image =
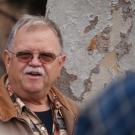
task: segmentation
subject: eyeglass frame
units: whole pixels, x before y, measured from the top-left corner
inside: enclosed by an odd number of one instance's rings
[[[46,52],[34,53],[30,52],[32,51],[26,50],[20,51],[16,52],[16,53],[8,49],[7,50],[8,52],[14,55],[15,55],[18,60],[19,61],[24,63],[28,63],[31,62],[34,57],[34,54],[38,54],[38,58],[39,60],[42,64],[46,64],[53,63],[56,59],[58,57],[62,55],[62,53],[61,53],[57,55],[51,52]],[[25,61],[25,59],[21,59],[20,57],[20,60],[18,55],[20,55],[17,53],[27,53],[28,55],[28,52],[31,56],[31,58],[28,58],[30,59]],[[44,61],[42,58],[41,60],[42,56],[41,58],[42,54],[51,54],[54,58],[50,61]]]

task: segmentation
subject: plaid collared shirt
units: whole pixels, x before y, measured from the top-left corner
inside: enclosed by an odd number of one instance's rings
[[[101,93],[93,100],[81,114],[78,120],[76,127],[76,131],[75,135],[135,135],[135,73],[131,73],[129,72],[123,79],[116,81]]]
[[[11,98],[14,104],[14,105],[17,110],[18,115],[18,119],[20,119],[24,121],[25,121],[30,128],[34,135],[49,135],[47,130],[45,126],[41,120],[39,119],[37,115],[28,108],[25,105],[22,100],[18,97],[16,95],[11,88],[9,82],[7,85],[7,88],[9,92]],[[56,96],[55,98],[55,93],[52,92],[52,96],[54,99],[54,103],[51,104],[51,108],[53,112],[53,124],[52,135],[67,135],[67,133],[64,121],[62,114],[60,110],[61,105],[59,101],[58,101]]]

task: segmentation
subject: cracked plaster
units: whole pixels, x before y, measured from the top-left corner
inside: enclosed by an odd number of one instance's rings
[[[135,41],[134,37],[135,33],[135,1],[133,0],[96,0],[58,0],[60,1],[52,0],[48,0],[47,9],[49,10],[48,15],[51,18],[58,24],[62,32],[64,43],[64,50],[68,57],[66,64],[62,71],[62,76],[56,84],[63,92],[77,102],[82,102],[93,98],[95,94],[99,93],[101,89],[110,83],[116,76],[121,74],[127,70],[135,70]],[[1,62],[0,60],[0,67],[3,66]],[[5,71],[0,70],[0,74]]]
[[[76,76],[76,79],[72,80],[73,81],[68,80],[70,86],[65,91],[69,91],[69,96],[71,92],[72,96],[81,101],[84,101],[92,97],[108,84],[118,75],[125,71],[125,69],[131,69],[128,67],[132,67],[130,61],[129,63],[123,60],[130,58],[128,57],[134,56],[132,49],[135,48],[133,45],[134,40],[133,38],[134,30],[133,32],[134,25],[133,27],[134,5],[135,3],[133,3],[129,0],[112,0],[110,1],[106,0],[100,1],[102,0],[88,0],[84,1],[80,0],[68,0],[70,1],[62,0],[57,1],[49,0],[47,6],[51,9],[50,12],[49,17],[53,19],[57,22],[61,29],[63,35],[64,43],[64,51],[68,54],[68,59],[65,66],[67,74]],[[123,66],[128,68],[124,69]],[[128,63],[128,66],[125,64]]]

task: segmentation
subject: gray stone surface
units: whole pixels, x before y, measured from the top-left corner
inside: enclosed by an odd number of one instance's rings
[[[76,101],[76,102],[83,103],[86,101],[91,99],[112,81],[117,77],[124,73],[128,70],[135,70],[135,37],[134,39],[135,31],[135,0],[57,0],[48,0],[47,6],[48,12],[48,16],[54,20],[59,26],[62,32],[64,43],[64,51],[67,55],[67,59],[66,64],[62,71],[62,76],[56,84],[64,93]],[[0,52],[4,46],[6,41],[2,40],[7,38],[8,33],[13,23],[12,21],[2,15],[1,18],[4,23],[0,23],[1,32],[0,35],[0,45],[1,43]],[[1,9],[9,11],[13,11],[15,16],[19,16],[20,12],[25,13],[25,11],[17,12],[11,7],[1,5]],[[4,71],[3,64],[0,56],[0,76]],[[1,36],[3,32],[3,37]]]
[[[64,50],[68,56],[67,61],[65,67],[67,76],[76,76],[72,81],[69,78],[67,81],[68,83],[61,86],[62,90],[74,99],[82,102],[93,97],[96,93],[110,83],[114,78],[127,70],[131,69],[134,70],[135,68],[135,63],[134,59],[135,53],[134,54],[135,48],[135,41],[134,37],[135,33],[135,17],[134,13],[135,5],[135,1],[125,0],[78,0],[58,0],[60,1],[52,0],[48,0],[47,9],[49,10],[48,15],[51,18],[58,24],[62,32],[63,37],[64,41]],[[65,76],[64,72],[62,76]],[[66,85],[68,85],[68,90]]]

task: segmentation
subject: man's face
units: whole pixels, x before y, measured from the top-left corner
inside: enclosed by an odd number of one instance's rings
[[[60,47],[58,39],[54,33],[53,31],[48,28],[40,30],[31,31],[27,32],[25,28],[21,28],[17,33],[15,38],[14,45],[13,49],[11,51],[15,53],[20,52],[30,52],[33,54],[33,58],[28,62],[19,60],[16,56],[8,51],[5,51],[4,56],[5,63],[11,85],[16,92],[17,93],[22,94],[42,92],[44,95],[44,90],[50,88],[51,86],[57,79],[60,75],[60,72],[65,60],[65,56],[64,55],[60,55],[61,51],[61,47]],[[51,53],[57,56],[55,60],[49,63],[45,62],[41,62],[38,55],[44,52]]]

